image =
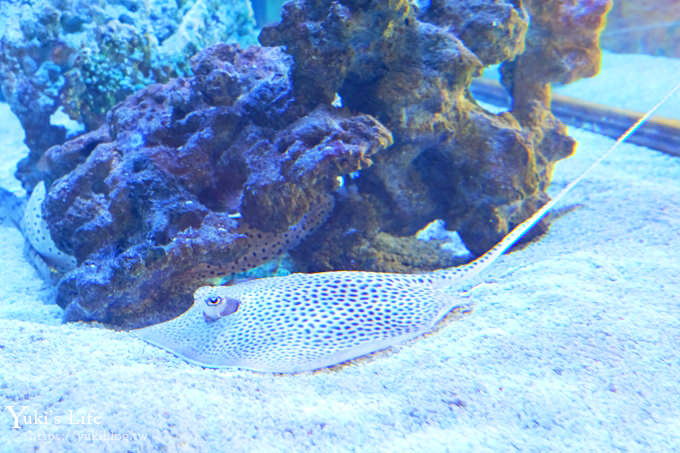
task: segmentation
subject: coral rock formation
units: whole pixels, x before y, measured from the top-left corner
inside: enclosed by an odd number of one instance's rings
[[[192,0],[180,2],[130,0],[114,2],[99,0],[84,2],[72,0],[3,1],[3,14],[0,18],[0,85],[2,96],[21,121],[30,153],[20,164],[16,175],[30,191],[42,177],[35,164],[46,149],[53,145],[63,143],[69,132],[52,116],[57,113],[76,121],[86,130],[93,130],[101,125],[108,110],[133,92],[153,82],[162,82],[179,75],[185,75],[190,71],[186,61],[200,48],[220,41],[235,40],[247,45],[255,42],[254,23],[249,3],[236,1]]]
[[[565,128],[549,113],[549,104],[534,109],[531,91],[512,93],[526,97],[526,107],[497,115],[484,111],[469,95],[467,87],[486,65],[510,60],[527,73],[535,69],[525,61],[525,37],[537,35],[519,2],[478,0],[473,2],[434,0],[419,9],[406,1],[382,2],[332,2],[298,1],[285,4],[281,23],[263,29],[259,40],[265,45],[283,45],[295,59],[295,87],[309,87],[309,96],[329,100],[337,92],[350,109],[372,114],[393,132],[395,143],[389,153],[377,157],[374,165],[350,183],[345,192],[352,194],[340,200],[339,210],[370,212],[373,224],[370,230],[353,223],[350,216],[334,216],[324,231],[336,231],[334,235],[317,236],[317,247],[304,247],[295,254],[311,270],[330,270],[328,257],[346,256],[346,260],[334,263],[333,268],[403,271],[403,266],[393,265],[376,251],[377,232],[404,240],[436,218],[446,219],[448,229],[458,230],[469,249],[476,254],[483,253],[547,199],[544,190],[550,180],[553,164],[573,152],[574,141],[567,136]],[[559,35],[564,48],[571,42],[578,43],[591,59],[574,61],[568,73],[572,79],[590,72],[599,51],[593,40],[606,9],[563,8],[556,1],[544,10],[559,20],[559,14],[567,13],[571,22],[581,26],[570,35]],[[551,49],[554,43],[547,38],[531,41],[531,51]],[[535,79],[542,90],[552,80],[540,74]],[[355,244],[347,244],[346,232],[352,230]],[[591,26],[595,28],[585,37],[578,35]],[[440,260],[434,267],[450,264]],[[355,256],[348,256],[348,250],[355,250]],[[424,269],[415,265],[410,271]]]
[[[40,164],[53,181],[42,209],[58,248],[75,256],[80,266],[62,278],[57,289],[57,302],[66,309],[65,320],[96,320],[124,326],[135,326],[176,316],[190,306],[192,291],[213,276],[249,269],[296,245],[309,230],[318,226],[329,214],[338,176],[367,168],[373,155],[391,144],[391,134],[369,115],[353,115],[327,105],[308,111],[294,100],[290,76],[291,59],[279,49],[219,45],[197,54],[192,61],[195,77],[175,79],[164,85],[153,85],[134,94],[111,111],[102,128],[47,151]]]
[[[457,264],[455,258],[415,238],[415,233],[435,219],[444,219],[449,230],[457,230],[472,254],[482,254],[548,200],[545,193],[555,162],[571,154],[575,143],[550,112],[549,83],[591,75],[598,68],[597,36],[609,4],[605,0],[527,2],[530,19],[518,0],[425,1],[420,8],[405,0],[383,2],[296,0],[285,5],[281,23],[263,29],[259,40],[268,47],[243,49],[219,44],[192,58],[193,75],[139,91],[110,111],[102,128],[47,151],[37,166],[50,184],[43,210],[57,247],[76,258],[79,267],[63,276],[57,288],[57,302],[66,308],[66,320],[93,319],[125,326],[138,326],[176,315],[191,305],[191,292],[212,276],[246,270],[290,248],[298,269],[312,271],[356,269],[395,272],[425,271]],[[514,98],[512,111],[496,114],[485,111],[471,96],[467,87],[486,65],[503,62],[503,82]],[[303,238],[326,220],[324,227]]]
[[[558,83],[567,84],[585,77],[592,77],[598,73],[601,59],[601,51],[599,45],[599,36],[604,27],[606,15],[612,5],[612,0],[528,0],[523,3],[531,15],[531,25],[526,41],[526,50],[514,60],[503,65],[502,70],[503,82],[513,98],[513,113],[523,118],[531,117],[532,103],[536,100],[548,109],[550,105],[550,83]]]

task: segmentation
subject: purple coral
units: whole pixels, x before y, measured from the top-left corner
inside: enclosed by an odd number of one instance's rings
[[[223,274],[253,267],[297,244],[308,229],[316,227],[329,213],[336,177],[371,165],[371,156],[392,143],[390,133],[374,119],[322,105],[309,112],[294,99],[290,76],[291,59],[281,49],[219,45],[199,53],[192,61],[195,77],[176,79],[164,85],[153,85],[135,94],[111,111],[104,126],[64,145],[50,148],[43,161],[55,179],[43,207],[54,238],[61,248],[76,256],[80,266],[60,280],[56,301],[66,309],[66,320],[89,319],[129,326],[175,316],[190,306],[193,290],[219,271]]]

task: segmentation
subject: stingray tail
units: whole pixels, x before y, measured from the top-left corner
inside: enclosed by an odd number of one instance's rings
[[[497,244],[481,256],[469,263],[458,267],[448,268],[433,272],[434,279],[433,284],[438,287],[445,289],[454,285],[458,286],[461,282],[476,276],[484,270],[513,245],[534,226],[563,198],[612,152],[650,118],[676,91],[680,90],[680,81],[658,102],[632,125],[598,158],[579,175],[566,186],[551,200],[545,204],[532,215],[513,229]]]

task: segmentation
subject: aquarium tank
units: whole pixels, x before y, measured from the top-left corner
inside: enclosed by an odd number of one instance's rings
[[[155,1],[5,0],[0,15],[0,452],[297,452],[675,451],[680,445],[680,33],[680,3],[675,0],[332,0],[211,0]]]

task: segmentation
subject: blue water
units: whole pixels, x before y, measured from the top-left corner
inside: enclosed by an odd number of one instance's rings
[[[473,287],[454,295],[473,310],[460,318],[444,322],[432,333],[398,347],[334,368],[292,375],[277,375],[237,369],[203,369],[117,330],[95,323],[61,323],[62,308],[50,303],[55,289],[40,278],[24,253],[24,238],[12,224],[2,224],[0,233],[0,453],[22,451],[399,451],[613,451],[672,451],[680,442],[680,303],[680,162],[677,157],[625,143],[573,190],[558,209],[549,231],[540,240],[501,258]],[[600,75],[555,89],[559,93],[597,103],[643,112],[679,81],[680,59],[604,52]],[[0,106],[0,186],[23,198],[25,194],[14,174],[16,163],[28,154],[21,125],[6,103]],[[548,193],[554,196],[612,144],[612,139],[571,127],[568,132],[579,142],[575,155],[557,164]],[[138,7],[104,2],[102,9],[123,24],[142,15]],[[19,32],[9,5],[0,15],[0,37]],[[659,115],[680,120],[680,95],[674,96],[659,111]],[[161,15],[149,23],[151,35],[160,36],[168,25]],[[31,2],[22,15],[43,11],[43,3]],[[179,44],[201,25],[200,21],[175,38]],[[184,25],[203,17],[198,6]],[[79,39],[81,31],[73,31],[67,39]],[[79,20],[68,18],[75,28]],[[252,25],[253,16],[242,20]]]

